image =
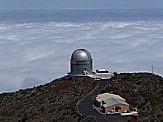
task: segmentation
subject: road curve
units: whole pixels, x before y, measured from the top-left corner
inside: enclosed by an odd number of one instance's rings
[[[95,98],[101,91],[102,90],[104,89],[107,84],[108,80],[100,80],[98,86],[89,94],[84,97],[85,98],[81,100],[78,105],[78,110],[80,114],[88,116],[95,116],[97,121],[98,122],[107,122],[105,118],[105,115],[99,114],[95,109],[94,111],[93,105],[92,107],[94,100],[93,102],[93,98]]]

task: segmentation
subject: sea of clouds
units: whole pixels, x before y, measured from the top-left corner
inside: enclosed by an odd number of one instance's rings
[[[153,65],[155,74],[163,75],[163,67],[162,63],[163,59],[163,20],[147,20],[145,21],[116,21],[94,22],[52,22],[18,23],[0,23],[0,88],[0,92],[6,92],[15,91],[23,88],[27,88],[35,86],[49,82],[53,79],[66,75],[69,71],[69,62],[71,55],[73,51],[79,48],[84,48],[88,50],[91,54],[93,59],[93,63],[94,69],[105,68],[111,71],[124,72],[151,72]]]

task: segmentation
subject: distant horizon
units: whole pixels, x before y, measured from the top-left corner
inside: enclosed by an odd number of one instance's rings
[[[37,11],[44,10],[163,10],[163,8],[52,8],[54,9],[51,8],[47,9],[49,8],[45,8],[43,9],[0,9],[0,11],[22,11],[20,10],[25,11],[30,11],[37,10],[35,11],[39,10]]]
[[[89,0],[85,1],[81,0],[75,1],[77,0],[67,0],[69,1],[61,0],[33,0],[35,1],[31,0],[26,1],[18,0],[10,1],[12,0],[1,0],[0,3],[0,10],[33,10],[58,9],[152,9],[163,8],[163,1],[161,0],[156,0],[158,1],[152,0],[138,0],[134,1],[130,0],[125,0],[121,1],[117,0],[101,0],[103,1],[97,0]]]

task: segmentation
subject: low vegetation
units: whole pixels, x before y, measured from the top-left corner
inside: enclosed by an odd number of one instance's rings
[[[95,117],[89,116],[88,117],[84,116],[79,116],[76,112],[76,103],[96,86],[97,82],[90,78],[86,77],[82,80],[76,81],[72,81],[70,77],[66,76],[65,77],[57,79],[47,84],[28,89],[20,90],[16,92],[10,93],[6,93],[0,94],[0,121],[5,122],[54,122],[94,122],[96,121]],[[163,78],[157,75],[152,74],[148,73],[122,73],[117,75],[117,80],[109,81],[107,86],[105,90],[100,92],[108,92],[120,95],[127,100],[125,101],[130,104],[130,109],[134,111],[136,107],[140,115],[140,121],[146,122],[151,121],[159,122],[163,121]]]
[[[53,81],[44,85],[43,85],[29,89],[21,90],[18,91],[13,93],[6,93],[0,94],[0,121],[7,122],[18,122],[18,121],[22,122],[26,121],[27,122],[35,121],[36,122],[63,122],[74,122],[78,121],[79,117],[76,113],[75,106],[77,102],[78,101],[83,97],[92,89],[93,89],[97,82],[89,78],[86,78],[82,80],[76,81],[72,81],[70,77],[67,76],[62,78]]]

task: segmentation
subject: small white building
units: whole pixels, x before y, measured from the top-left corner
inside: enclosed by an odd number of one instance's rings
[[[113,77],[114,76],[113,73],[112,73],[105,69],[100,69],[96,70],[96,76],[101,79],[109,79]]]

